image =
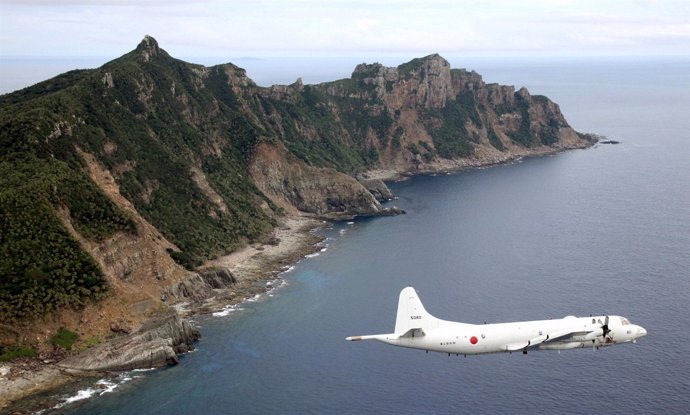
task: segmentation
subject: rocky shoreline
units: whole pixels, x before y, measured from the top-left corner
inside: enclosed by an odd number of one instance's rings
[[[56,361],[50,357],[41,359],[23,359],[0,365],[0,409],[19,414],[27,413],[12,404],[27,397],[52,390],[90,376],[106,375],[118,370],[158,367],[176,363],[178,354],[193,350],[195,342],[202,336],[185,317],[197,314],[206,314],[237,305],[272,288],[270,281],[276,280],[285,269],[316,250],[321,239],[312,231],[327,224],[323,219],[341,220],[351,216],[328,217],[305,214],[285,218],[264,243],[251,245],[229,255],[210,261],[202,266],[199,272],[165,289],[161,298],[169,307],[159,311],[136,332],[129,333],[75,355]],[[421,165],[415,171],[372,170],[357,177],[380,201],[390,199],[391,195],[382,180],[400,180],[417,175],[446,173],[475,168],[482,168],[510,163],[525,157],[536,157],[552,155],[568,150],[588,148],[595,143],[585,145],[545,148],[517,153],[504,154],[500,157],[481,157],[457,160],[447,160]],[[404,213],[385,209],[380,215]]]
[[[195,342],[201,337],[201,333],[191,324],[187,317],[198,314],[207,314],[229,306],[237,305],[272,288],[266,282],[275,280],[285,268],[319,249],[316,244],[322,240],[312,231],[325,225],[325,221],[309,216],[304,215],[288,218],[276,228],[272,237],[262,244],[252,244],[239,251],[204,264],[200,272],[166,289],[163,294],[164,299],[170,306],[158,311],[135,332],[125,333],[107,342],[70,356],[59,355],[43,356],[39,358],[21,358],[8,363],[0,364],[0,410],[15,414],[31,413],[21,401],[31,396],[48,392],[88,377],[112,376],[119,371],[160,367],[176,363],[179,354],[193,350]],[[47,409],[43,404],[36,404],[36,410]]]

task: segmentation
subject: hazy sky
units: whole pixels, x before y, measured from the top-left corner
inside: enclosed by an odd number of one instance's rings
[[[361,56],[425,54],[436,52],[443,54],[552,56],[665,55],[690,56],[690,0],[526,0],[505,1],[493,0],[259,0],[255,1],[185,0],[0,0],[0,56],[118,56],[133,49],[146,33],[156,38],[161,46],[175,57],[292,56]]]

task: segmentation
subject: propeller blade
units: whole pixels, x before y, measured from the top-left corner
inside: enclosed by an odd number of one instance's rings
[[[603,337],[606,337],[609,332],[611,331],[609,328],[609,318],[608,314],[605,318],[604,324],[602,325]]]

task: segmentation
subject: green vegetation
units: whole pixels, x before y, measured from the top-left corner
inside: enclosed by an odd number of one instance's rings
[[[276,221],[259,206],[264,203],[279,211],[254,185],[247,171],[247,163],[260,137],[259,128],[242,113],[240,98],[229,88],[227,71],[240,70],[230,65],[210,69],[201,86],[196,67],[160,54],[145,62],[133,52],[96,70],[71,72],[18,92],[0,97],[0,320],[8,322],[34,318],[63,307],[79,307],[105,296],[108,288],[104,275],[90,256],[70,234],[61,217],[65,217],[81,236],[92,241],[103,241],[116,232],[137,232],[133,221],[107,198],[84,172],[86,166],[77,148],[93,155],[116,176],[120,192],[132,202],[141,214],[182,250],[172,255],[185,266],[191,269],[206,259],[229,252],[248,240],[256,240],[271,230]],[[205,195],[194,182],[191,169],[197,165],[212,187],[224,200],[227,210],[223,211]],[[115,87],[109,88],[103,80],[106,72],[111,74]]]
[[[341,99],[333,100],[337,104],[343,125],[357,148],[364,149],[366,146],[364,140],[370,132],[374,133],[380,142],[385,142],[389,131],[393,124],[393,119],[387,110],[383,102],[377,99],[368,100],[354,99],[351,98],[347,99]],[[371,162],[375,160],[367,160]]]
[[[59,347],[66,350],[71,350],[78,337],[77,334],[65,328],[61,328],[56,335],[51,338],[51,344],[55,347]]]
[[[527,101],[518,94],[516,94],[517,109],[521,116],[521,121],[520,128],[516,131],[508,134],[512,140],[526,147],[532,147],[540,144],[547,145],[553,144],[559,140],[558,135],[559,128],[563,126],[557,117],[548,116],[546,125],[542,124],[537,128],[538,134],[531,127],[532,121],[529,110],[531,103]],[[543,96],[536,95],[531,97],[532,101],[537,104],[544,106],[548,105],[549,99]]]
[[[530,127],[531,123],[530,121],[529,106],[528,102],[527,102],[518,95],[516,95],[516,99],[521,119],[520,128],[516,131],[507,133],[508,135],[513,141],[526,147],[533,147],[536,143],[536,138],[532,132]]]
[[[366,82],[367,79],[375,78],[378,74],[380,66],[379,64],[373,64],[369,65],[359,65],[353,73],[351,78],[353,82],[350,84],[350,88],[354,88],[354,91],[365,91],[371,93],[375,91],[377,85],[370,83]]]
[[[100,339],[96,337],[88,337],[84,339],[78,344],[78,350],[81,351],[88,349],[97,345],[101,343]]]
[[[406,150],[415,155],[419,155],[420,153],[420,151],[418,145],[415,143],[410,143],[406,146]]]
[[[37,355],[37,351],[33,348],[17,346],[5,347],[0,347],[0,362],[6,362],[22,357],[34,357]]]
[[[66,163],[56,160],[39,159],[31,155],[15,155],[0,162],[0,320],[8,321],[20,318],[36,317],[64,306],[80,306],[93,299],[103,298],[108,288],[104,276],[95,263],[71,236],[56,213],[56,209],[65,211],[76,230],[88,238],[99,240],[117,231],[134,232],[134,225],[129,218],[112,204],[91,181],[82,174],[69,168]]]
[[[404,78],[408,77],[418,70],[422,68],[427,59],[426,56],[422,58],[415,58],[408,62],[402,64],[397,67],[399,75]]]
[[[487,132],[490,144],[500,151],[504,151],[505,147],[503,143],[500,139],[491,125],[487,125],[486,128],[487,128]]]
[[[268,113],[276,112],[279,116],[280,124],[269,126],[283,141],[290,152],[308,164],[321,167],[329,167],[348,173],[360,170],[375,163],[378,159],[378,151],[365,139],[372,132],[380,142],[385,142],[393,120],[380,100],[345,97],[334,97],[327,94],[325,90],[329,86],[347,91],[351,88],[358,90],[352,83],[360,79],[356,77],[327,84],[314,86],[305,86],[294,103],[262,97],[259,98],[262,110]],[[332,108],[336,109],[337,116]]]
[[[393,136],[391,140],[391,145],[393,149],[399,149],[401,146],[401,139],[404,134],[404,129],[401,127],[397,127],[393,134]]]
[[[419,144],[424,150],[422,154],[423,159],[427,162],[429,162],[436,158],[436,151],[430,144],[426,142],[420,141]]]
[[[473,153],[473,142],[477,142],[477,139],[471,135],[467,129],[467,123],[470,122],[478,127],[482,125],[482,121],[476,107],[474,95],[470,90],[461,92],[456,99],[448,102],[444,108],[427,111],[427,128],[433,139],[434,145],[439,155],[444,158],[467,157]],[[441,121],[442,125],[439,127],[434,127],[433,119]]]

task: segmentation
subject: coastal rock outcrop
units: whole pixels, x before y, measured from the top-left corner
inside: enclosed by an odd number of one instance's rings
[[[162,291],[161,300],[167,302],[173,302],[186,301],[197,302],[205,300],[214,296],[215,290],[227,288],[237,283],[236,279],[228,269],[210,269],[191,275],[183,280],[173,284]]]
[[[148,320],[139,330],[132,334],[116,338],[102,345],[98,345],[79,354],[61,361],[58,366],[65,369],[89,371],[115,371],[157,367],[178,363],[177,354],[193,350],[194,344],[200,337],[200,331],[192,326],[190,322],[182,318],[173,310],[168,310],[161,315]]]
[[[359,182],[380,202],[388,201],[393,199],[394,195],[386,185],[381,179],[376,179],[358,178]]]

